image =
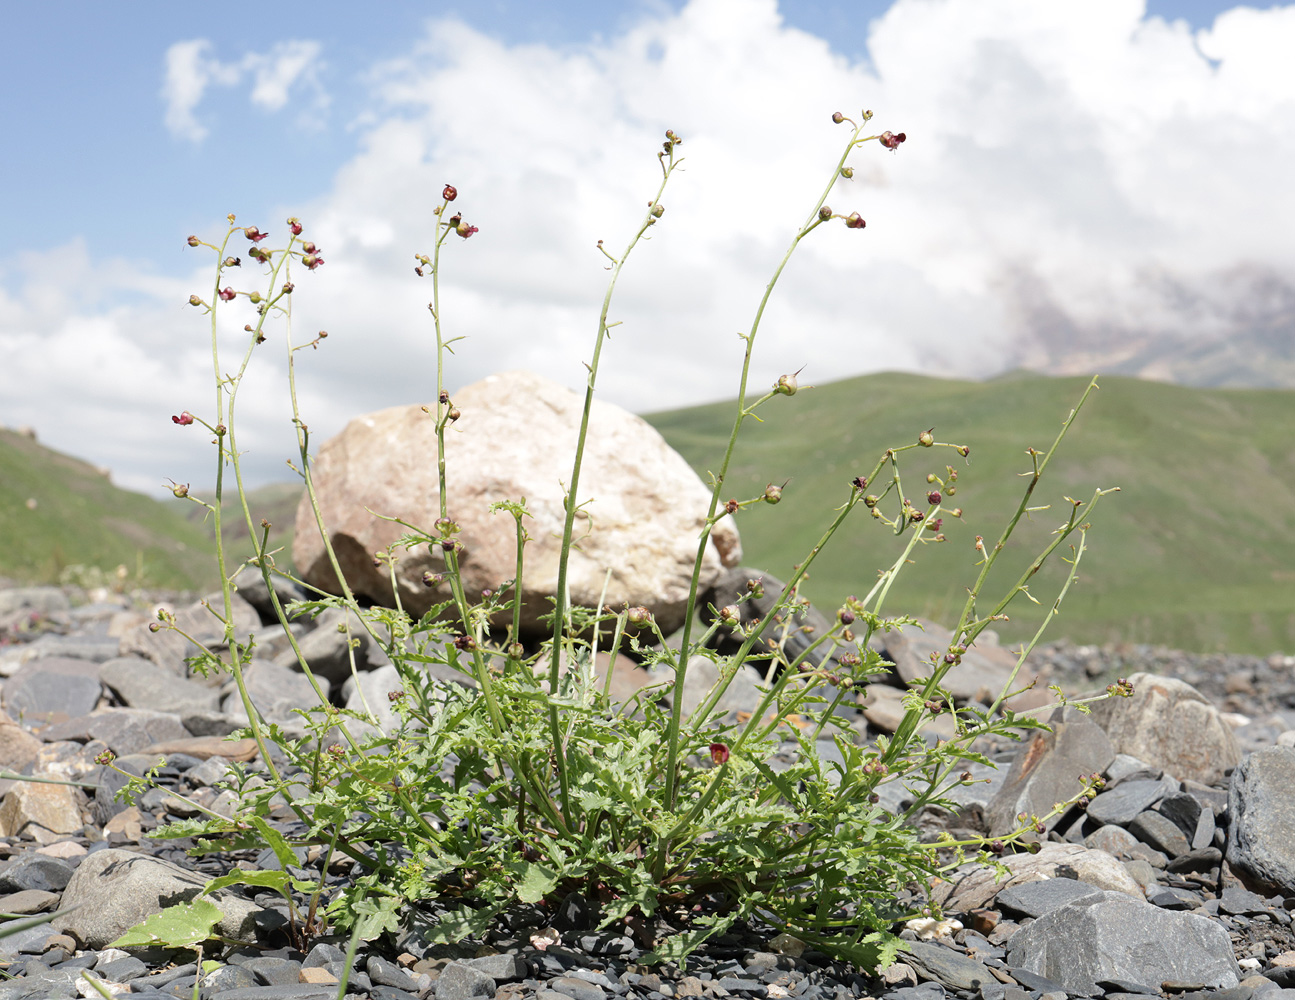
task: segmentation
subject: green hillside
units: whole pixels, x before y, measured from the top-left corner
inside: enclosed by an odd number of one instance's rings
[[[112,575],[118,566],[125,566],[130,584],[161,588],[192,589],[215,581],[213,548],[201,529],[185,519],[184,514],[170,504],[118,488],[90,464],[43,447],[31,437],[0,428],[0,566],[0,575],[22,582],[54,582],[67,567],[95,567]]]
[[[1189,650],[1267,653],[1295,648],[1295,392],[1276,390],[1203,390],[1122,378],[1103,378],[1033,501],[1055,504],[1021,529],[997,578],[1003,584],[1014,578],[1064,517],[1062,496],[1089,499],[1095,487],[1122,487],[1097,509],[1081,576],[1048,636],[1084,642],[1128,641],[1163,643]],[[724,496],[753,497],[768,483],[789,480],[780,505],[750,508],[737,516],[748,563],[786,578],[848,495],[848,480],[869,470],[886,447],[915,441],[919,433],[934,425],[937,440],[968,444],[972,450],[966,461],[945,448],[906,452],[905,491],[913,498],[926,493],[925,475],[952,463],[960,469],[956,502],[965,510],[965,524],[945,519],[946,544],[925,546],[891,593],[888,610],[955,622],[975,573],[974,535],[994,539],[1019,499],[1028,446],[1046,448],[1089,380],[1016,374],[986,382],[951,381],[904,374],[879,374],[837,382],[769,402],[760,412],[765,422],[747,421]],[[897,552],[896,539],[861,507],[816,563],[805,593],[829,612],[846,594],[863,594]],[[720,460],[734,410],[726,403],[650,415],[648,419],[703,477]],[[1017,640],[1038,621],[1040,609],[1023,602],[999,632]],[[1058,564],[1032,588],[1049,605],[1066,568]]]

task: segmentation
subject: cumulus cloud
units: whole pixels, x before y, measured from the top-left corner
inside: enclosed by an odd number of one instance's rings
[[[174,43],[168,48],[164,58],[165,72],[161,95],[165,104],[164,123],[174,137],[196,143],[202,142],[210,130],[198,120],[195,111],[212,86],[235,87],[247,76],[252,77],[251,102],[265,111],[276,112],[285,107],[294,86],[307,91],[316,110],[327,106],[327,97],[319,78],[320,42],[293,40],[276,43],[267,53],[247,53],[239,61],[223,62],[212,55],[210,41],[197,39]]]
[[[822,226],[799,246],[763,319],[753,386],[803,366],[813,383],[893,367],[970,378],[1022,365],[1053,371],[1114,369],[1202,382],[1294,378],[1295,200],[1285,176],[1295,157],[1295,83],[1283,56],[1295,45],[1295,8],[1227,10],[1207,32],[1146,16],[1140,0],[1092,0],[1083,10],[1025,0],[899,0],[869,28],[866,63],[851,62],[829,41],[786,26],[773,0],[693,0],[679,11],[652,14],[618,36],[581,46],[508,45],[453,20],[433,20],[399,57],[371,66],[357,150],[315,203],[283,205],[323,248],[327,267],[298,277],[293,320],[298,331],[330,330],[322,349],[299,355],[303,410],[316,442],[362,411],[431,398],[435,383],[426,280],[413,276],[414,253],[429,250],[442,185],[456,184],[460,208],[481,233],[447,247],[441,282],[446,333],[463,336],[448,377],[452,388],[506,367],[528,367],[574,387],[582,384],[607,274],[597,240],[618,255],[661,179],[655,155],[667,127],[684,136],[685,163],[664,194],[665,216],[638,248],[618,287],[601,385],[606,398],[643,411],[732,396],[746,330],[770,275],[825,184],[833,210],[862,212],[867,230]],[[208,399],[200,327],[180,304],[206,276],[161,277],[145,261],[85,266],[153,277],[124,298],[62,300],[29,275],[0,306],[0,361],[42,343],[121,345],[135,377],[112,367],[119,418],[113,432],[82,427],[83,454],[116,442],[121,481],[157,483],[155,454],[168,458],[167,476],[203,475],[186,451],[131,430]],[[276,361],[245,395],[250,468],[278,479],[293,448]],[[54,384],[65,397],[105,383],[97,370],[33,360],[21,368],[0,364],[0,391],[39,429],[50,421],[39,385]],[[167,70],[178,135],[193,138],[204,90],[234,75],[199,42],[173,47]],[[239,60],[236,79],[254,79],[253,99],[271,111],[306,77],[318,54],[285,42],[261,62]],[[830,112],[874,109],[877,129],[905,130],[909,140],[893,155],[872,143],[853,154],[854,179],[830,179],[848,127],[831,125]],[[250,312],[243,299],[231,315],[232,337]]]

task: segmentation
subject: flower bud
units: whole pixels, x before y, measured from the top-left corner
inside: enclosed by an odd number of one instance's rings
[[[875,509],[880,499],[875,495],[868,495],[863,498],[864,505],[871,509]]]
[[[189,484],[173,484],[172,491],[173,495],[178,498],[184,498],[188,496],[189,488]]]
[[[788,396],[794,395],[798,390],[797,373],[780,376],[773,388],[776,393]]]
[[[110,749],[106,749],[95,757],[95,762],[102,766],[110,765],[116,758],[116,753]]]
[[[855,614],[848,608],[843,608],[838,611],[837,617],[840,623],[846,626],[853,624],[856,619]]]
[[[841,167],[840,175],[847,179],[851,179],[854,174],[854,169],[849,166]]]
[[[231,287],[227,287],[218,293],[220,299],[227,302],[233,300],[237,294]]]
[[[933,428],[919,435],[918,444],[923,447],[930,447],[934,445]]]
[[[774,484],[768,484],[765,490],[763,497],[764,501],[769,504],[776,504],[780,502],[782,495],[782,487]]]
[[[447,202],[453,202],[457,197],[457,190],[453,185],[446,184],[443,188],[442,195],[443,200]]]
[[[825,221],[831,219],[833,214],[832,210],[829,206],[825,205],[819,209],[818,215],[820,219]]]
[[[159,631],[162,627],[161,623],[157,622],[151,622],[148,626],[149,632],[155,633]]]
[[[196,235],[192,235],[188,238],[187,242],[190,247],[195,247],[199,246],[201,242]]]
[[[428,571],[422,574],[422,581],[425,586],[430,588],[438,586],[444,581],[444,575],[439,573],[435,573]]]
[[[866,221],[860,216],[858,212],[852,212],[845,220],[845,224],[847,228],[856,229],[862,229],[866,227]]]
[[[969,446],[964,445],[956,447],[956,449],[961,456],[966,457],[969,455]]]
[[[645,626],[652,622],[653,617],[651,613],[646,607],[639,606],[629,608],[626,613],[627,621],[630,625],[637,626]]]
[[[196,307],[204,305],[203,300],[196,294],[192,294],[189,298],[189,304]]]
[[[234,256],[229,256],[223,262],[223,266],[229,268],[241,266],[241,258]]]
[[[473,637],[466,635],[460,635],[455,637],[453,643],[456,649],[463,651],[470,651],[476,648],[476,644]]]
[[[653,218],[659,218],[663,216],[664,212],[664,206],[659,203],[653,203],[650,208],[650,213]]]
[[[299,236],[303,230],[302,225],[296,217],[289,217],[286,221],[293,236]]]
[[[941,493],[937,490],[928,491],[927,498],[929,504],[939,504],[942,499]]]
[[[730,628],[738,626],[741,620],[739,608],[735,605],[727,605],[720,609],[719,616],[722,623]]]
[[[525,651],[524,646],[518,642],[513,642],[507,648],[507,653],[511,658],[519,660],[523,658]]]
[[[447,413],[447,417],[450,422],[456,422],[461,416],[461,411],[456,407],[451,406]]]
[[[438,399],[439,403],[444,404],[449,403],[450,399],[449,393],[445,390],[441,390],[438,395]]]
[[[840,111],[833,113],[832,118],[833,123],[839,124],[843,122],[845,117]]]

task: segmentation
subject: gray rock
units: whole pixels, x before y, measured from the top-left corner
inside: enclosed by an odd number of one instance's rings
[[[529,973],[528,965],[520,956],[512,954],[498,954],[476,958],[460,960],[462,964],[488,975],[498,983],[526,978]]]
[[[224,650],[225,627],[212,612],[223,609],[223,596],[217,591],[175,612],[175,629],[164,628],[152,633],[147,622],[130,629],[120,640],[119,648],[105,658],[137,654],[178,673],[186,673],[185,660],[199,653],[200,649],[184,635],[189,635],[215,653]],[[231,611],[236,635],[245,636],[260,627],[260,617],[252,606],[235,592],[231,601]]]
[[[452,961],[442,969],[439,977],[436,981],[436,992],[437,1000],[470,1000],[474,997],[494,997],[496,986],[494,979],[482,972],[458,961]]]
[[[1064,905],[1018,930],[1009,941],[1008,965],[1044,975],[1068,988],[1114,978],[1136,981],[1192,981],[1211,987],[1231,988],[1237,985],[1241,977],[1226,929],[1203,916],[1163,910],[1120,893],[1105,892]]]
[[[1200,850],[1209,846],[1213,843],[1216,830],[1216,823],[1213,811],[1208,808],[1202,808],[1194,831],[1191,840],[1191,847],[1193,851]]]
[[[68,598],[61,588],[53,586],[33,586],[31,587],[19,587],[0,590],[0,614],[7,614],[15,611],[24,610],[45,614],[68,610],[71,606]]]
[[[204,876],[166,861],[127,851],[110,848],[93,853],[83,859],[65,890],[62,905],[67,911],[52,921],[51,930],[70,934],[85,947],[101,949],[148,916],[170,905],[195,898],[207,881]],[[255,916],[259,908],[248,900],[229,894],[220,893],[211,898],[225,916],[217,926],[219,933],[230,938],[249,939],[255,936]]]
[[[960,662],[946,673],[942,685],[958,702],[977,701],[987,705],[993,702],[1002,692],[1016,665],[1016,658],[983,635],[975,646],[962,655]],[[895,673],[905,686],[918,677],[930,677],[932,669],[930,655],[934,653],[942,657],[953,644],[953,632],[932,622],[922,622],[921,625],[906,625],[891,631],[876,633],[871,644],[895,665]],[[1012,684],[1016,688],[1026,687],[1035,677],[1032,672],[1023,667]]]
[[[605,1000],[606,992],[602,987],[574,976],[563,976],[550,980],[545,984],[548,989],[573,1000]],[[438,981],[438,999],[439,997],[439,979]]]
[[[1018,828],[1017,814],[1045,816],[1055,804],[1076,795],[1082,788],[1077,775],[1103,772],[1114,757],[1114,751],[1105,733],[1082,713],[1070,706],[1054,710],[1048,721],[1052,731],[1033,731],[1014,759],[1000,792],[995,796],[986,812],[986,823],[991,834],[1007,834]],[[1044,826],[1052,827],[1060,817],[1053,817]]]
[[[1263,897],[1240,886],[1227,886],[1223,891],[1220,897],[1219,906],[1220,911],[1227,914],[1252,914],[1269,912],[1270,908]]]
[[[401,989],[411,992],[416,992],[418,988],[418,979],[395,963],[375,955],[369,957],[366,962],[365,969],[372,983]]]
[[[86,715],[94,710],[102,694],[102,687],[98,678],[98,667],[89,660],[60,657],[48,657],[28,662],[4,683],[3,690],[5,705],[10,715],[28,722],[61,721]]]
[[[0,871],[0,893],[12,893],[27,890],[36,890],[60,892],[65,889],[74,871],[73,867],[63,860],[31,852],[21,854]]]
[[[321,704],[308,679],[302,673],[270,661],[253,659],[244,672],[246,688],[253,704],[267,721],[280,724],[288,732],[304,732],[301,716],[295,710],[315,707]],[[247,716],[239,693],[235,690],[226,695],[221,708],[226,716],[246,724]],[[316,677],[325,697],[329,696],[330,684],[324,677]]]
[[[1021,883],[1002,890],[997,897],[997,905],[1007,911],[1029,917],[1038,917],[1072,901],[1102,892],[1090,884],[1067,878],[1048,878],[1038,881]]]
[[[1114,787],[1118,783],[1125,780],[1144,779],[1157,780],[1163,775],[1163,769],[1155,768],[1138,758],[1124,753],[1117,753],[1114,759],[1104,772],[1110,787]]]
[[[1196,830],[1200,814],[1204,811],[1201,801],[1189,792],[1179,791],[1167,795],[1155,806],[1156,810],[1177,824],[1186,837],[1191,838]]]
[[[1239,763],[1241,753],[1233,731],[1221,717],[1220,711],[1192,686],[1180,680],[1139,672],[1129,677],[1135,692],[1130,698],[1111,698],[1092,705],[1092,720],[1105,729],[1116,752],[1130,754],[1179,778],[1214,784],[1222,780],[1224,770]]]
[[[270,592],[259,569],[252,566],[246,566],[237,573],[232,581],[240,597],[247,601],[259,614],[263,622],[272,623],[277,620]],[[274,592],[282,606],[286,609],[287,605],[304,597],[304,592],[295,584],[271,573],[271,580]]]
[[[300,972],[303,966],[301,962],[275,957],[257,957],[243,962],[242,967],[252,972],[256,977],[260,985],[291,985],[299,983]]]
[[[739,670],[716,705],[716,711],[721,715],[737,711],[751,712],[758,708],[763,696],[757,686],[765,682],[759,670],[746,663]],[[690,659],[682,693],[684,718],[689,718],[700,705],[720,676],[718,665],[710,656],[698,654]]]
[[[985,965],[955,950],[933,942],[914,941],[909,943],[910,953],[904,956],[905,962],[928,978],[936,981],[951,989],[976,989],[983,984],[996,981]]]
[[[312,672],[321,679],[326,679],[332,684],[340,684],[351,677],[351,661],[348,641],[355,640],[354,654],[356,671],[362,673],[390,661],[355,614],[339,608],[327,608],[316,617],[314,629],[300,639],[298,645]],[[295,653],[290,649],[275,658],[273,662],[279,666],[299,671],[299,664]],[[349,635],[338,626],[349,626]]]
[[[1121,859],[1129,859],[1134,856],[1130,853],[1138,843],[1137,838],[1123,827],[1113,824],[1108,824],[1102,826],[1084,839],[1083,845],[1091,849],[1103,851]]]
[[[123,703],[130,707],[170,713],[180,715],[188,711],[214,711],[218,706],[220,694],[214,689],[186,679],[174,671],[137,656],[114,658],[101,665],[99,675],[104,684],[114,691]]]
[[[1295,748],[1275,746],[1250,755],[1234,770],[1229,787],[1229,814],[1231,818],[1226,856],[1229,864],[1259,887],[1288,896],[1295,896],[1295,840],[1291,834],[1295,827],[1295,796],[1290,795],[1295,783]]]
[[[86,716],[50,726],[40,732],[41,737],[48,742],[71,740],[78,742],[100,741],[119,756],[134,754],[155,744],[187,738],[189,734],[174,715],[142,709],[117,708],[99,710]]]
[[[1191,850],[1191,845],[1178,825],[1166,816],[1154,810],[1146,810],[1134,818],[1128,828],[1139,840],[1170,858],[1182,856]]]
[[[1162,779],[1127,780],[1114,787],[1098,794],[1090,803],[1087,809],[1088,816],[1098,823],[1126,826],[1142,812],[1164,797],[1167,787]]]

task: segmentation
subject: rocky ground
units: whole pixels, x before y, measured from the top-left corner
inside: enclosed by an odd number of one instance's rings
[[[999,769],[977,768],[974,783],[958,789],[959,812],[929,811],[917,819],[928,829],[1004,830],[1020,811],[1044,814],[1081,772],[1103,771],[1108,786],[1085,811],[1073,810],[1047,826],[1040,852],[1006,856],[1010,877],[996,882],[984,868],[968,867],[934,888],[944,917],[910,921],[903,932],[912,949],[879,977],[867,976],[756,925],[713,941],[682,968],[645,966],[633,937],[595,931],[587,904],[573,896],[557,911],[516,911],[479,942],[429,948],[412,927],[381,948],[362,949],[347,987],[349,996],[590,1000],[696,997],[928,1000],[947,995],[979,1000],[1056,1000],[1075,995],[1130,1000],[1146,995],[1295,1000],[1295,796],[1295,657],[1197,656],[1147,647],[1083,647],[1061,642],[1035,652],[1028,667],[1040,680],[1014,704],[1052,717],[1053,734],[990,749]],[[148,631],[153,596],[0,586],[0,769],[39,780],[0,780],[0,965],[0,998],[97,996],[88,978],[113,994],[178,996],[220,999],[336,997],[346,944],[327,937],[294,948],[285,936],[284,904],[275,892],[224,892],[222,933],[254,944],[221,953],[218,968],[199,970],[192,953],[107,948],[126,928],[234,866],[275,867],[273,854],[191,858],[188,841],[152,840],[147,833],[194,808],[165,793],[169,787],[208,807],[221,808],[220,781],[232,760],[257,768],[254,743],[224,739],[245,721],[227,679],[185,676],[183,639]],[[235,609],[240,629],[259,633],[259,658],[248,672],[252,696],[267,718],[292,724],[292,709],[314,699],[275,629],[263,627],[254,586]],[[862,741],[893,728],[902,682],[920,674],[927,653],[948,643],[936,628],[893,635],[882,643],[896,667],[896,686],[874,685],[851,711]],[[1010,670],[1012,658],[986,638],[949,682],[958,703],[981,701]],[[299,635],[308,658],[344,703],[357,697],[328,619]],[[1135,697],[1099,705],[1091,717],[1047,705],[1042,689],[1051,682],[1075,693],[1122,677],[1134,680]],[[113,798],[124,779],[94,762],[105,749],[117,753],[119,766],[139,772],[164,756],[156,788],[131,807]],[[380,692],[391,684],[379,651],[363,645],[358,653],[364,681]],[[197,636],[217,631],[206,610],[176,600],[180,624]],[[895,784],[884,786],[888,806],[902,809],[907,793]],[[349,862],[327,873],[332,886],[359,874]],[[55,909],[64,914],[48,924],[25,925]],[[300,866],[317,874],[320,858],[306,854]]]

